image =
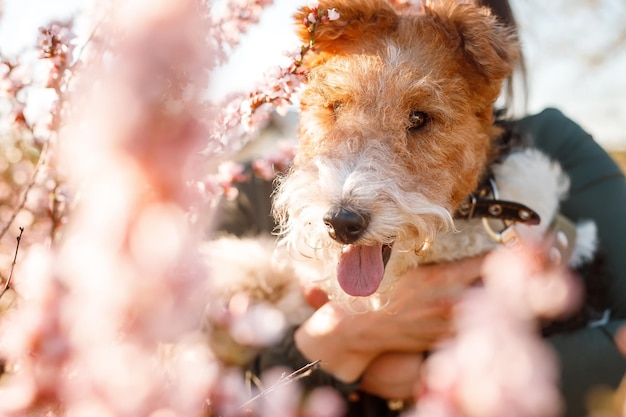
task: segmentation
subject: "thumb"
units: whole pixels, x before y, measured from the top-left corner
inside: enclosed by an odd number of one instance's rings
[[[475,257],[465,258],[454,263],[455,272],[460,281],[467,286],[474,284],[480,281],[482,273],[482,266],[485,259],[486,255],[480,255]]]

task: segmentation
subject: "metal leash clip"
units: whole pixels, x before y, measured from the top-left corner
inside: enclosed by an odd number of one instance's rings
[[[503,226],[502,230],[496,231],[492,228],[487,217],[482,217],[483,226],[489,236],[497,242],[506,246],[513,247],[519,242],[520,236],[515,227],[515,222],[510,220],[501,219]],[[488,183],[493,200],[499,200],[499,193],[494,179],[490,178]],[[490,207],[489,209],[492,215],[496,216],[500,213],[495,212],[500,206],[496,204]],[[488,196],[488,191],[486,187],[480,190],[480,197],[484,198]]]
[[[511,247],[515,246],[519,242],[520,236],[516,228],[515,227],[515,223],[510,221],[502,220],[504,226],[502,230],[498,231],[493,230],[487,218],[482,218],[483,226],[489,236],[497,242],[506,246]]]

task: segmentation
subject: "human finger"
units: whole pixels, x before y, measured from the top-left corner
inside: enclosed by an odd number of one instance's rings
[[[317,310],[327,302],[328,302],[328,294],[318,286],[308,285],[304,285],[302,289],[304,297],[307,303],[313,308]]]

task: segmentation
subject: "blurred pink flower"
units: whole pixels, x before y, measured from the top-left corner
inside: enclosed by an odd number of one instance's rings
[[[72,42],[76,37],[72,31],[71,25],[58,22],[52,22],[49,26],[39,28],[38,49],[40,58],[52,59],[56,59],[60,61],[67,61],[71,56],[74,46]]]
[[[336,391],[327,387],[322,387],[316,389],[307,396],[304,406],[304,417],[340,417],[344,415],[346,411],[346,409],[344,401]]]
[[[168,409],[172,415],[201,415],[220,371],[206,345],[185,342],[200,332],[208,273],[196,251],[201,224],[191,225],[186,211],[197,202],[188,187],[196,174],[193,168],[194,157],[206,135],[200,95],[189,89],[201,89],[206,65],[202,22],[198,18],[195,0],[175,2],[151,1],[150,12],[126,21],[125,9],[102,24],[99,30],[110,35],[105,65],[98,59],[86,63],[80,74],[71,74],[79,81],[72,96],[72,119],[52,126],[54,134],[62,133],[62,147],[56,161],[65,174],[72,193],[57,192],[59,201],[72,196],[72,213],[61,245],[54,250],[45,250],[37,257],[35,247],[24,247],[27,256],[15,288],[20,298],[17,307],[2,319],[4,336],[0,345],[11,370],[0,392],[2,414],[27,415],[50,411],[60,415],[89,411],[101,415],[142,416]],[[41,56],[62,68],[69,59],[68,35],[57,25],[41,31],[40,46]],[[125,1],[125,8],[142,8],[143,0]],[[160,355],[164,346],[175,345],[172,355]],[[55,89],[62,92],[64,79],[59,77]],[[185,99],[181,106],[172,106],[172,100]],[[120,33],[125,42],[116,42]]]
[[[539,247],[519,245],[515,248],[499,248],[487,257],[483,269],[483,286],[470,289],[455,310],[456,337],[442,344],[427,360],[424,379],[418,394],[416,416],[498,417],[503,415],[525,417],[554,417],[560,415],[562,406],[558,384],[558,369],[555,354],[542,338],[539,331],[541,320],[562,318],[579,305],[581,291],[578,283],[567,271],[551,266],[545,259]]]
[[[327,10],[328,18],[330,21],[338,20],[340,18],[340,14],[339,13],[336,9],[332,8],[330,9]]]

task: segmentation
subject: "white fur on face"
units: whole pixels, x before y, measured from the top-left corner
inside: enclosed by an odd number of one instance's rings
[[[322,217],[333,208],[342,207],[367,215],[370,220],[368,228],[355,244],[370,246],[376,243],[397,244],[418,249],[426,239],[432,240],[436,233],[451,228],[453,223],[450,213],[444,208],[430,202],[419,190],[419,185],[415,184],[415,191],[407,191],[400,172],[393,172],[392,156],[385,156],[381,150],[371,148],[348,159],[317,157],[301,165],[281,181],[274,201],[274,210],[280,224],[283,241],[306,257],[336,257],[343,245],[330,238]]]

